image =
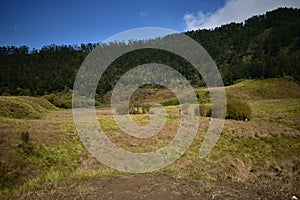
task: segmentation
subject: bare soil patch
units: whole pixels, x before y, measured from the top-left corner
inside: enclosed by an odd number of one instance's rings
[[[123,175],[95,179],[95,178],[84,180],[77,180],[66,182],[49,184],[32,191],[26,192],[14,197],[13,199],[95,199],[132,200],[148,199],[155,200],[181,200],[186,199],[190,200],[209,199],[287,199],[287,196],[278,191],[273,191],[271,186],[258,187],[254,184],[242,182],[220,181],[201,181],[193,180],[160,174],[146,174],[142,175],[125,176]]]

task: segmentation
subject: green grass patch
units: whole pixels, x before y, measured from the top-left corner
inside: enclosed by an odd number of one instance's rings
[[[226,88],[226,92],[228,96],[231,96],[245,100],[262,99],[275,99],[296,98],[300,98],[300,85],[295,82],[286,79],[280,78],[272,78],[272,79],[250,80],[245,80],[231,86],[227,86]]]
[[[253,102],[250,103],[253,113],[254,120],[262,120],[285,125],[294,128],[300,129],[300,99],[273,99],[271,100],[261,100]]]
[[[172,98],[162,102],[161,103],[162,106],[168,106],[179,105],[179,102],[177,98],[175,97],[176,98]]]
[[[14,118],[19,119],[38,119],[42,117],[44,113],[48,112],[50,107],[53,108],[44,100],[36,98],[22,97],[2,96],[0,98],[0,117]]]
[[[103,118],[98,120],[102,129],[103,130],[105,131],[110,130],[115,130],[119,129],[119,128],[116,122],[115,122],[114,118]]]
[[[16,119],[4,117],[0,117],[0,128],[3,129],[25,129],[26,125],[27,125],[27,121],[20,119]]]
[[[233,158],[238,158],[249,164],[255,162],[277,159],[283,159],[294,155],[298,155],[300,151],[300,143],[298,138],[294,137],[285,136],[277,137],[267,137],[259,139],[255,138],[236,138],[229,133],[226,133],[221,135],[216,145],[210,153],[207,158],[210,160],[216,160],[220,159],[225,156],[230,156]]]
[[[17,143],[19,145],[15,145],[9,148],[9,151],[14,151],[14,158],[11,158],[9,163],[4,162],[0,166],[0,171],[1,175],[0,184],[1,188],[0,192],[0,196],[8,196],[18,191],[35,187],[50,181],[62,179],[74,173],[74,172],[81,164],[81,156],[85,153],[85,149],[77,137],[68,136],[65,140],[59,141],[55,144],[47,145],[33,141]],[[15,169],[6,171],[12,167],[13,165]]]
[[[195,90],[197,94],[198,100],[199,103],[202,104],[206,104],[211,102],[210,94],[207,88],[196,88]]]
[[[17,98],[28,100],[26,101],[31,101],[36,103],[44,108],[48,110],[57,110],[58,108],[56,107],[46,99],[41,97],[40,98],[28,96],[20,96]]]

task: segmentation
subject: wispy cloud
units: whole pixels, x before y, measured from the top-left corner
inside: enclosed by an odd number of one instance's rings
[[[268,11],[275,9],[279,7],[295,7],[300,8],[300,0],[227,0],[224,6],[213,13],[203,13],[201,10],[196,13],[186,13],[183,18],[185,26],[185,30],[191,30],[208,28],[213,28],[232,22],[242,22],[246,19],[255,15],[263,14]]]
[[[140,18],[144,19],[142,18],[144,18],[148,16],[149,14],[149,12],[145,12],[141,11],[139,12]]]
[[[15,24],[14,23],[13,30],[16,31],[18,30],[18,26]]]

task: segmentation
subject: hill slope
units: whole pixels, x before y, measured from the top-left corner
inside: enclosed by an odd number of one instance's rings
[[[3,96],[1,97],[0,98],[0,117],[14,118],[19,119],[38,119],[42,117],[42,114],[50,110],[54,110],[57,108],[45,99],[44,98],[26,97],[27,96],[21,97]]]
[[[289,199],[293,195],[300,196],[299,184],[300,176],[300,171],[298,167],[300,163],[300,148],[299,141],[300,135],[299,124],[294,124],[295,120],[300,118],[299,90],[300,86],[285,79],[272,79],[268,80],[246,80],[225,88],[228,93],[237,98],[242,97],[249,103],[254,114],[253,120],[247,121],[226,120],[223,131],[216,145],[206,158],[199,160],[198,153],[210,122],[208,118],[201,118],[200,125],[196,138],[185,154],[175,162],[169,166],[153,173],[136,175],[116,171],[105,166],[93,158],[86,150],[77,136],[70,110],[51,110],[44,119],[17,119],[7,118],[15,121],[8,126],[0,128],[0,176],[0,198],[27,199],[43,198],[56,199],[73,199],[78,197],[91,199],[102,198],[129,199],[137,198],[141,195],[161,199],[171,198],[176,199],[187,198],[191,199],[208,198],[215,196],[219,198],[235,198],[256,199],[260,198]],[[159,134],[147,139],[135,138],[123,133],[116,125],[110,111],[106,108],[97,109],[96,113],[100,124],[108,138],[119,147],[136,153],[155,150],[170,142],[176,133],[180,119],[178,106],[166,106],[166,110],[173,115],[168,116],[165,126]],[[140,124],[149,124],[149,115],[132,115],[133,120]],[[148,103],[155,102],[155,94],[159,96],[159,100],[163,99],[164,94],[169,97],[170,93],[159,90],[148,99]],[[28,131],[30,138],[29,142],[22,141],[21,132]],[[203,88],[196,88],[197,92],[205,94],[207,89]],[[280,92],[290,87],[290,91]]]

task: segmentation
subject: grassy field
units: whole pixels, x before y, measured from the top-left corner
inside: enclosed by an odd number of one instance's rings
[[[0,199],[7,199],[290,199],[293,195],[300,196],[300,88],[298,84],[285,79],[269,79],[265,80],[246,80],[225,88],[228,96],[244,100],[250,105],[252,112],[252,120],[246,121],[226,120],[223,131],[215,147],[206,158],[201,159],[197,156],[210,121],[209,117],[201,117],[199,129],[194,142],[181,158],[169,166],[158,171],[142,174],[135,174],[120,172],[105,166],[92,157],[86,150],[79,139],[74,126],[71,110],[56,108],[43,98],[23,97],[0,97],[0,157]],[[168,144],[175,135],[179,127],[180,117],[180,109],[177,104],[165,107],[168,114],[166,124],[160,133],[148,139],[135,138],[123,133],[118,127],[109,109],[105,108],[97,108],[97,117],[102,128],[110,140],[123,149],[134,152],[147,152],[155,150]],[[174,96],[166,89],[154,89],[148,92],[146,103],[160,103],[173,100]],[[209,95],[206,88],[195,88],[200,97],[199,102],[206,105],[210,104]],[[138,124],[144,126],[149,124],[149,114],[132,115],[133,120]],[[23,139],[24,132],[29,134],[29,140]]]

